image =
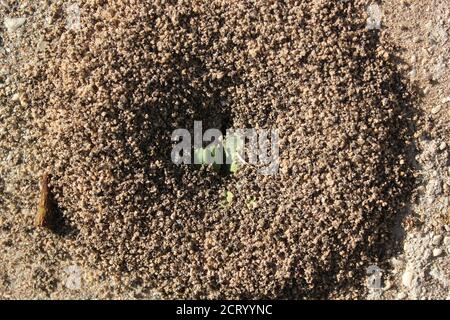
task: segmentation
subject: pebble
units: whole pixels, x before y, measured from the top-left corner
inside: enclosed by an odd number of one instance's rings
[[[443,243],[444,241],[444,245],[449,246],[450,246],[450,237],[448,236],[445,237]]]
[[[443,98],[441,101],[442,104],[446,104],[446,103],[450,102],[450,96]]]
[[[381,27],[382,13],[380,8],[378,4],[375,3],[370,5],[367,9],[368,16],[369,16],[367,20],[367,28],[370,30],[376,29],[380,29]]]
[[[10,6],[9,5],[5,0],[0,0],[0,5],[4,7],[5,9],[10,10]]]
[[[4,25],[9,33],[15,32],[18,29],[26,22],[26,18],[22,18],[24,17],[20,18],[5,18]]]
[[[402,282],[403,286],[408,287],[406,288],[410,288],[412,287],[413,277],[413,273],[409,271],[405,271],[402,276]]]
[[[441,110],[441,106],[439,105],[440,106],[436,106],[432,108],[431,112],[432,114],[436,114]]]
[[[433,238],[432,243],[432,244],[436,246],[440,245],[441,241],[442,241],[443,237],[442,235],[437,235]]]
[[[403,292],[399,292],[401,293],[398,293],[397,298],[398,300],[402,300],[406,298],[407,296],[407,294]]]
[[[19,93],[16,93],[12,96],[11,101],[16,102],[18,102],[20,100],[20,96]]]
[[[442,254],[443,250],[441,248],[437,248],[433,250],[433,256],[436,257],[440,256]]]
[[[33,216],[33,211],[29,208],[22,208],[21,210],[21,214],[24,216]]]
[[[440,152],[441,151],[444,151],[445,150],[447,146],[445,142],[442,142],[439,147]]]

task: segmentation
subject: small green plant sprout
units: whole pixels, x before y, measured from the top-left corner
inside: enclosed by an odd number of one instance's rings
[[[211,145],[205,148],[199,148],[194,150],[194,163],[202,165],[212,164],[213,169],[217,171],[219,171],[221,167],[221,164],[217,161],[215,159],[216,154],[220,151],[217,149],[221,147],[218,145]]]
[[[243,137],[239,135],[231,135],[225,138],[224,145],[225,153],[226,157],[227,171],[231,173],[236,173],[239,168],[239,163],[245,163],[241,155],[243,153],[245,141]]]
[[[257,205],[256,199],[255,197],[251,197],[246,203],[248,208],[249,209],[251,210],[256,209]]]
[[[226,191],[226,200],[228,204],[231,204],[233,202],[234,198],[234,194],[230,191]]]
[[[244,138],[238,135],[230,135],[224,139],[221,143],[209,145],[205,148],[200,148],[194,149],[194,164],[207,165],[212,164],[213,170],[220,171],[222,167],[226,173],[236,173],[240,163],[245,163],[241,155],[244,148]],[[225,158],[222,156],[225,155]]]
[[[221,206],[222,208],[226,208],[232,205],[232,204],[234,200],[234,195],[231,191],[225,190],[224,191],[222,197]]]

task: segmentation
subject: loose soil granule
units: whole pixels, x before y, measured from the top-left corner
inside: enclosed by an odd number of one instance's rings
[[[366,30],[365,1],[176,1],[90,0],[80,5],[80,28],[66,30],[62,6],[54,3],[50,25],[42,29],[44,47],[39,63],[24,68],[22,88],[33,111],[37,143],[37,161],[42,171],[52,173],[51,188],[61,216],[60,234],[68,251],[87,263],[112,274],[128,274],[171,298],[325,298],[350,296],[361,289],[355,284],[368,266],[377,262],[389,240],[387,229],[402,204],[410,184],[410,176],[404,156],[407,148],[410,99],[406,85],[397,72],[389,52],[393,51],[379,30]],[[204,128],[256,128],[277,129],[280,135],[280,171],[277,176],[258,175],[256,167],[248,166],[228,175],[203,167],[173,165],[170,158],[172,130],[180,128],[193,128],[194,120],[203,121]],[[235,195],[230,203],[223,205],[224,189]]]

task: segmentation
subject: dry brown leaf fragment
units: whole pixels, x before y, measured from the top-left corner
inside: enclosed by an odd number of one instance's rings
[[[49,188],[50,176],[48,173],[44,173],[41,177],[40,182],[40,196],[37,215],[35,221],[35,226],[40,227],[50,227],[52,219],[53,214],[53,210],[50,191]]]

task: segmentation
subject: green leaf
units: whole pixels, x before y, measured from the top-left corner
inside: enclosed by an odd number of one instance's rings
[[[205,159],[204,156],[205,150],[202,148],[197,148],[199,149],[194,149],[194,164],[204,164]]]
[[[230,173],[236,173],[239,167],[238,163],[236,162],[232,162],[229,168]]]
[[[231,204],[233,202],[234,198],[234,194],[232,192],[228,191],[226,191],[226,200],[228,204]]]
[[[250,209],[255,209],[257,206],[256,199],[257,198],[253,197],[247,202],[247,207]]]

